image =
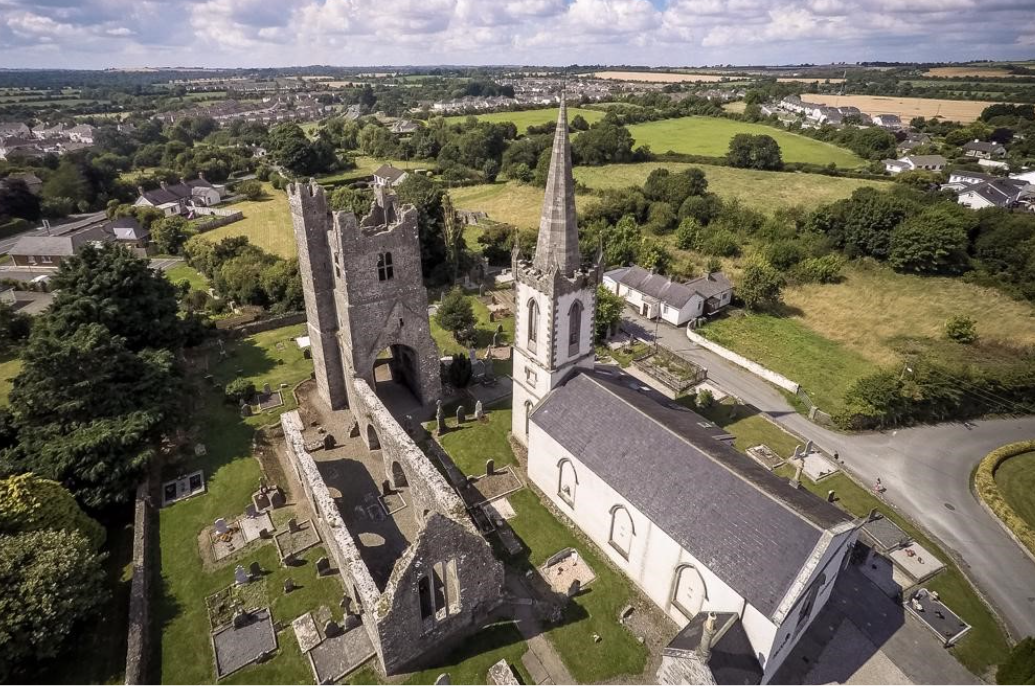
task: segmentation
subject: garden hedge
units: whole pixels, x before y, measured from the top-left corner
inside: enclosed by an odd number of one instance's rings
[[[1035,556],[1035,529],[1022,519],[1004,498],[997,485],[994,476],[997,469],[1006,459],[1035,450],[1035,439],[1010,444],[997,449],[985,456],[980,463],[975,474],[975,486],[980,498],[1030,552]]]

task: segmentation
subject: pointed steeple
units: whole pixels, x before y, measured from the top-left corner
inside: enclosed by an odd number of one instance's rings
[[[563,275],[571,275],[581,266],[580,262],[574,193],[575,185],[572,170],[566,103],[562,93],[545,195],[542,209],[536,250],[532,265],[545,272],[550,272],[556,266]]]

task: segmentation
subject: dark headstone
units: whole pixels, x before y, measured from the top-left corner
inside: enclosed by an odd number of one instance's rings
[[[382,483],[382,492],[384,496],[390,495],[393,491],[390,480],[385,479]]]
[[[325,638],[331,638],[337,636],[342,632],[340,627],[335,621],[331,620],[325,623],[324,630],[324,634]]]
[[[275,508],[283,507],[286,503],[285,497],[282,491],[278,488],[274,488],[270,493],[269,497],[271,506]]]
[[[284,579],[283,586],[283,590],[285,594],[289,594],[296,588],[294,582],[292,578],[289,577]]]
[[[244,585],[248,583],[250,579],[246,570],[242,565],[237,565],[235,569],[235,585]]]
[[[336,444],[336,440],[332,434],[328,433],[323,438],[323,448],[329,450],[334,448]]]
[[[459,405],[457,409],[456,414],[457,426],[462,425],[466,420],[466,414],[463,405]]]
[[[303,351],[303,355],[304,359],[312,359],[312,353],[311,348],[305,348]]]
[[[249,567],[249,574],[252,579],[256,579],[262,575],[262,567],[258,561],[253,561]]]
[[[320,557],[316,562],[316,571],[319,576],[323,576],[328,574],[330,570],[330,565],[329,561],[327,557]]]
[[[486,462],[485,471],[486,475],[493,475],[495,472],[495,466],[494,459],[489,458]]]
[[[232,620],[232,624],[235,629],[240,628],[246,625],[250,622],[251,618],[250,614],[246,610],[241,610],[234,613]]]
[[[578,579],[574,579],[570,585],[567,593],[569,597],[573,597],[578,595],[581,590],[581,583]]]
[[[292,517],[287,521],[289,532],[295,533],[301,530],[298,523],[297,518]]]
[[[827,502],[831,503],[835,502],[836,498],[836,495],[834,490],[829,490],[826,498]]]

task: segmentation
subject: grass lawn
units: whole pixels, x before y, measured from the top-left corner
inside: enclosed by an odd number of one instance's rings
[[[1035,452],[1027,452],[1010,458],[1001,463],[997,469],[994,476],[996,484],[1012,509],[1030,526],[1035,527]]]
[[[691,166],[704,170],[710,189],[725,200],[738,199],[744,206],[768,214],[785,207],[800,206],[810,210],[824,204],[848,197],[858,188],[872,186],[882,188],[888,186],[886,182],[829,176],[796,172],[776,172],[751,170],[711,165],[670,162],[647,162],[631,164],[618,164],[595,167],[578,166],[573,169],[576,180],[592,189],[621,188],[634,185],[642,187],[650,172],[657,168],[666,168],[675,173]]]
[[[947,568],[925,584],[927,588],[938,592],[946,604],[974,628],[951,650],[962,664],[975,674],[981,676],[1006,658],[1009,648],[1006,637],[992,613],[949,556],[944,553],[938,545],[898,512],[843,474],[836,474],[816,483],[803,476],[802,484],[808,489],[824,499],[830,489],[837,493],[837,505],[856,517],[861,517],[876,509],[895,523],[935,556],[947,564]],[[782,476],[792,477],[794,469],[786,465],[775,471]]]
[[[1019,345],[1035,345],[1035,307],[1028,303],[1012,299],[1001,292],[948,277],[924,277],[897,273],[884,267],[863,263],[851,265],[844,270],[845,280],[838,284],[793,286],[785,291],[784,298],[787,305],[802,312],[795,318],[814,331],[877,363],[890,363],[898,360],[896,339],[902,337],[942,338],[944,322],[955,313],[973,317],[982,340],[997,340]]]
[[[195,269],[185,264],[181,264],[164,271],[165,275],[173,284],[177,284],[182,281],[187,281],[193,290],[207,291],[209,287],[209,281],[205,276]]]
[[[615,349],[607,347],[598,347],[597,354],[602,357],[609,356],[623,368],[629,366],[635,358],[645,355],[650,349],[649,345],[641,342],[637,342]]]
[[[787,458],[792,456],[796,447],[802,444],[801,441],[761,414],[753,407],[737,404],[727,400],[716,402],[706,408],[690,406],[694,410],[719,426],[735,437],[734,447],[743,453],[749,448],[762,444],[766,445],[782,457]]]
[[[262,183],[268,197],[253,201],[247,200],[227,205],[226,208],[244,213],[244,219],[202,234],[208,240],[215,242],[227,237],[236,236],[247,236],[251,243],[269,252],[285,258],[291,258],[297,254],[292,221],[285,191],[277,191],[268,183]]]
[[[13,379],[20,373],[23,364],[20,358],[14,357],[0,362],[0,406],[6,406],[9,401],[9,397],[10,393],[13,388]]]
[[[877,370],[873,363],[854,351],[813,331],[796,319],[769,315],[737,312],[733,315],[716,320],[699,329],[700,334],[799,383],[815,404],[825,411],[834,414],[842,408],[843,396],[851,382]]]
[[[495,123],[508,122],[514,122],[519,133],[524,133],[529,126],[546,124],[556,122],[558,118],[558,107],[533,110],[496,112],[487,114],[475,115],[478,120]],[[603,118],[606,112],[600,110],[569,107],[568,112],[569,121],[580,114],[591,124]],[[444,118],[449,124],[463,122],[469,115],[456,115]]]
[[[487,459],[493,459],[497,469],[517,463],[510,446],[507,435],[511,428],[512,414],[510,399],[503,403],[485,408],[486,422],[469,421],[458,430],[456,426],[455,407],[452,412],[446,412],[446,424],[450,431],[437,439],[460,470],[469,475],[481,475],[485,473],[485,467]],[[430,431],[434,426],[434,421],[427,424]],[[468,407],[469,413],[473,409]]]
[[[476,319],[475,347],[481,352],[492,343],[492,337],[498,326],[503,325],[503,332],[497,339],[497,344],[504,345],[513,343],[515,326],[514,316],[498,319],[494,322],[489,321],[489,308],[476,296],[469,296]],[[441,355],[467,354],[469,349],[457,342],[453,334],[442,328],[437,322],[433,315],[430,319],[431,334],[438,346]]]
[[[866,161],[847,149],[768,126],[719,118],[699,116],[691,116],[632,125],[628,127],[635,140],[636,145],[648,145],[655,154],[670,152],[720,157],[726,155],[730,141],[736,134],[743,133],[756,135],[765,134],[775,139],[779,144],[784,162],[796,162],[826,165],[833,163],[842,168],[856,168],[864,165]]]
[[[295,406],[291,394],[286,392],[284,407],[245,419],[216,392],[200,384],[193,415],[200,429],[199,440],[207,446],[206,456],[190,456],[165,468],[166,475],[204,469],[207,493],[160,510],[158,518],[159,549],[157,559],[160,577],[156,580],[152,602],[156,640],[153,649],[154,676],[164,683],[213,683],[214,679],[205,597],[233,582],[233,563],[209,571],[204,568],[199,554],[198,535],[217,518],[240,515],[262,475],[259,463],[253,456],[252,439],[256,427],[274,422],[278,414]],[[304,331],[302,326],[289,326],[228,344],[229,358],[220,361],[216,348],[209,351],[210,370],[219,384],[240,375],[251,379],[261,386],[263,382],[296,384],[309,376],[312,366],[290,338]],[[288,622],[315,598],[337,611],[342,587],[335,576],[317,580],[313,563],[290,570],[292,576],[303,588],[285,598],[277,591],[287,570],[281,569],[274,545],[266,544],[252,549],[242,558],[244,565],[254,560],[273,573],[265,578],[276,621]],[[289,630],[279,635],[280,651],[276,658],[263,665],[250,667],[232,676],[229,683],[310,683],[312,675]],[[315,548],[304,556],[311,563],[320,555]]]
[[[410,675],[403,683],[410,684],[433,684],[441,673],[448,673],[452,684],[488,684],[487,677],[488,668],[503,658],[519,673],[522,684],[533,683],[521,663],[521,657],[527,650],[527,646],[515,624],[508,622],[503,622],[483,629],[465,640],[461,646],[439,663],[421,672]],[[372,683],[358,681],[354,683]]]

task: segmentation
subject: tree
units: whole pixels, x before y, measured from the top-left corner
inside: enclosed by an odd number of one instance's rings
[[[679,224],[675,233],[675,241],[678,248],[684,250],[696,250],[700,248],[701,234],[701,228],[698,222],[692,217],[685,217]]]
[[[644,237],[641,242],[638,252],[638,261],[641,266],[651,271],[663,274],[668,272],[671,265],[672,259],[671,254],[659,240]]]
[[[345,185],[334,190],[329,197],[329,205],[332,210],[352,212],[360,219],[369,213],[372,200],[370,193],[350,188]]]
[[[256,180],[246,180],[237,185],[236,190],[237,193],[252,201],[260,199],[265,196],[265,192],[261,183]]]
[[[443,214],[443,237],[445,242],[447,259],[451,270],[452,281],[458,278],[462,261],[464,257],[464,226],[453,206],[449,195],[445,194],[442,200]]]
[[[224,394],[229,401],[238,405],[241,401],[247,401],[255,396],[256,390],[254,382],[246,378],[238,377],[227,384],[224,390]]]
[[[181,216],[175,215],[155,221],[151,228],[151,239],[158,251],[163,254],[176,255],[181,254],[184,244],[194,233],[191,229],[188,221]]]
[[[124,247],[109,243],[99,247],[84,245],[78,254],[63,261],[51,283],[57,295],[47,315],[54,333],[59,336],[69,334],[80,326],[90,323],[100,323],[114,336],[123,337],[127,348],[135,352],[145,348],[178,348],[181,332],[177,296],[174,286],[165,278],[151,268],[148,260],[137,257]]]
[[[594,324],[595,335],[597,341],[604,341],[619,325],[624,307],[624,300],[603,285],[598,285],[597,290],[597,301]]]
[[[892,231],[888,261],[896,270],[925,274],[955,274],[966,270],[969,266],[968,247],[968,232],[978,223],[971,212],[953,203],[936,205],[904,221]]]
[[[737,134],[731,139],[727,156],[728,163],[734,167],[764,170],[777,170],[783,167],[781,151],[779,145],[772,137],[765,134],[756,135],[746,134]]]
[[[30,316],[15,310],[7,303],[0,303],[0,355],[6,355],[15,347],[24,342],[30,334],[32,325],[32,320]]]
[[[996,674],[996,684],[1035,684],[1035,637],[1029,636],[1016,644],[1011,650],[1006,660],[998,666]]]
[[[582,114],[576,114],[571,121],[569,126],[572,131],[585,131],[589,129],[589,124]]]
[[[636,260],[641,238],[640,230],[632,216],[625,216],[614,225],[606,227],[601,233],[604,253],[604,260],[607,265],[628,265]]]
[[[40,530],[11,535],[0,535],[0,643],[4,648],[0,653],[0,681],[7,683],[18,680],[19,673],[35,662],[55,657],[60,653],[74,626],[85,618],[95,614],[107,599],[102,557],[94,552],[88,539],[80,532],[63,530]]]
[[[41,217],[41,208],[39,198],[30,191],[24,180],[11,178],[0,180],[0,223],[10,218],[19,218],[34,222]]]
[[[754,261],[745,268],[736,292],[748,309],[757,311],[770,308],[779,304],[782,291],[785,282],[783,276],[765,261]]]
[[[443,190],[431,180],[421,174],[408,174],[404,180],[395,188],[399,201],[404,204],[412,204],[418,209],[418,231],[420,242],[422,272],[427,280],[440,282],[445,280],[446,248],[444,232]]]
[[[634,140],[628,129],[620,125],[609,123],[605,120],[591,127],[574,138],[571,144],[573,160],[576,164],[587,165],[599,165],[634,161],[633,146]]]
[[[372,123],[365,126],[360,132],[358,141],[360,148],[365,154],[378,159],[392,158],[396,151],[396,139],[385,127]]]
[[[442,328],[451,333],[458,340],[468,331],[473,328],[476,320],[470,300],[459,287],[454,287],[443,297],[435,315],[436,321]]]
[[[102,526],[83,512],[69,491],[55,481],[38,477],[30,472],[0,479],[0,535],[10,535],[41,530],[61,530],[82,533],[90,542],[93,550],[98,550],[105,540],[105,531]]]
[[[963,344],[970,344],[976,342],[978,338],[975,320],[964,315],[957,314],[950,317],[945,323],[944,328],[944,332],[947,339]]]

